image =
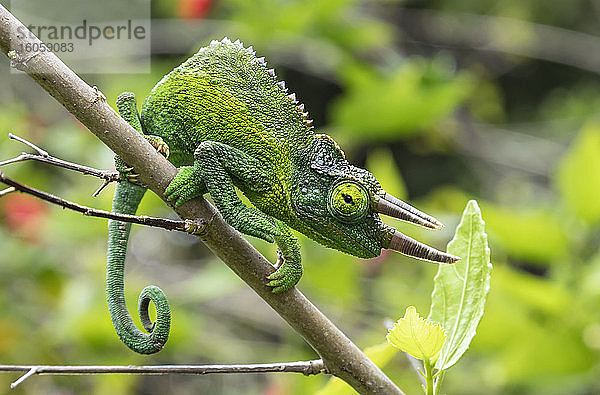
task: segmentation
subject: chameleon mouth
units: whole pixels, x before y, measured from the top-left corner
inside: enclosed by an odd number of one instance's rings
[[[443,228],[443,224],[431,216],[422,212],[399,199],[384,191],[378,197],[376,209],[378,213],[386,215],[431,229],[439,230]],[[394,229],[390,232],[391,237],[387,248],[415,258],[437,263],[455,263],[461,259],[455,256],[438,250],[411,238]]]

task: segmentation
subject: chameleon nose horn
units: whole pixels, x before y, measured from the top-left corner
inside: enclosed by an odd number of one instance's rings
[[[397,251],[405,255],[432,262],[439,263],[454,263],[460,260],[461,258],[435,249],[429,246],[415,240],[407,236],[396,230],[394,230],[388,249]]]
[[[378,213],[386,215],[422,226],[424,227],[438,230],[443,228],[443,224],[436,219],[422,212],[399,199],[391,195],[384,191],[382,195],[379,196],[376,209]]]

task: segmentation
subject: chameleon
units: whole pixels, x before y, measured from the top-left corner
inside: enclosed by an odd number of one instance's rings
[[[122,93],[116,101],[119,114],[177,167],[179,171],[164,192],[167,200],[178,206],[191,199],[208,193],[225,221],[241,233],[276,243],[278,247],[277,269],[265,280],[275,293],[287,292],[297,284],[303,273],[299,243],[292,230],[302,233],[323,245],[362,258],[380,256],[382,249],[390,249],[420,259],[440,263],[453,263],[461,259],[419,242],[386,225],[378,215],[386,215],[432,229],[444,227],[439,221],[386,192],[370,172],[350,164],[336,142],[328,135],[316,133],[304,107],[268,67],[263,57],[257,57],[252,47],[245,48],[241,42],[226,39],[213,41],[162,78],[147,96],[138,112],[135,96],[129,92]],[[155,285],[144,288],[139,298],[138,309],[145,334],[134,324],[125,304],[124,291],[124,267],[131,224],[111,219],[109,226],[107,274],[107,297],[110,315],[119,338],[131,349],[141,354],[151,354],[162,349],[168,338],[171,318],[166,295]],[[117,157],[117,168],[126,179],[115,186],[112,212],[135,214],[146,189],[138,183],[135,172]],[[150,300],[156,305],[156,322],[151,321],[148,312]],[[239,189],[253,205],[245,205],[237,194]]]

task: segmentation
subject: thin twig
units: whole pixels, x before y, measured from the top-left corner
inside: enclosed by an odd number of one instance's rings
[[[1,197],[16,191],[16,188],[14,187],[10,187],[0,191],[0,197]]]
[[[75,203],[25,185],[5,176],[1,171],[0,174],[0,182],[11,186],[0,193],[0,196],[7,193],[12,192],[10,189],[31,195],[48,202],[70,209],[88,216],[104,218],[139,224],[171,230],[186,232],[200,233],[205,224],[199,221],[185,220],[174,220],[162,218],[121,214],[95,209]]]
[[[222,373],[265,373],[282,372],[301,373],[308,376],[327,372],[322,360],[316,360],[278,363],[252,364],[212,365],[166,365],[144,366],[94,365],[80,365],[76,366],[64,365],[0,365],[0,372],[27,372],[10,385],[14,388],[33,375],[38,375],[101,374],[130,374],[153,375],[176,374],[189,374],[198,375]]]
[[[22,376],[17,380],[10,385],[11,389],[13,389],[26,380],[26,379],[35,374],[39,372],[38,371],[39,367],[35,366],[33,367],[31,367],[31,368],[27,373]]]
[[[86,166],[66,161],[52,156],[47,152],[25,139],[9,133],[9,137],[29,146],[36,150],[38,154],[21,153],[19,156],[4,161],[0,161],[0,167],[10,164],[29,160],[33,160],[80,172],[81,173],[87,175],[91,175],[109,182],[121,181],[118,171],[111,171],[101,170]]]
[[[50,156],[48,152],[40,148],[31,142],[25,139],[11,133],[8,134],[9,138],[16,140],[26,145],[27,145],[37,151],[39,155],[47,157]]]
[[[92,197],[97,197],[104,188],[109,185],[111,181],[105,179],[102,184],[92,195]]]

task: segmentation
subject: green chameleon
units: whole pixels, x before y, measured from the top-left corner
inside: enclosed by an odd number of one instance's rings
[[[180,170],[164,193],[177,206],[193,198],[209,193],[225,221],[240,232],[278,244],[277,270],[267,278],[275,294],[294,288],[303,274],[299,244],[291,228],[328,247],[363,258],[380,256],[382,248],[395,250],[407,255],[434,262],[453,263],[460,258],[436,250],[404,235],[380,221],[379,213],[434,229],[442,228],[442,223],[387,193],[371,173],[349,164],[340,148],[329,136],[315,133],[304,107],[266,65],[264,58],[257,58],[252,48],[226,39],[211,43],[164,77],[151,91],[138,115],[134,94],[125,92],[117,100],[118,110],[122,117],[141,133]],[[107,298],[111,318],[121,340],[135,352],[148,354],[160,351],[167,340],[170,327],[170,310],[164,293],[155,286],[145,287],[139,299],[139,315],[148,335],[136,327],[124,303],[124,269],[130,224],[110,220],[107,274]],[[137,175],[117,157],[117,167],[128,181],[119,182],[115,190],[112,211],[134,215],[146,189],[135,182]],[[152,322],[148,314],[149,301],[155,304],[157,312],[156,322]],[[255,207],[248,207],[236,196],[237,187]]]

